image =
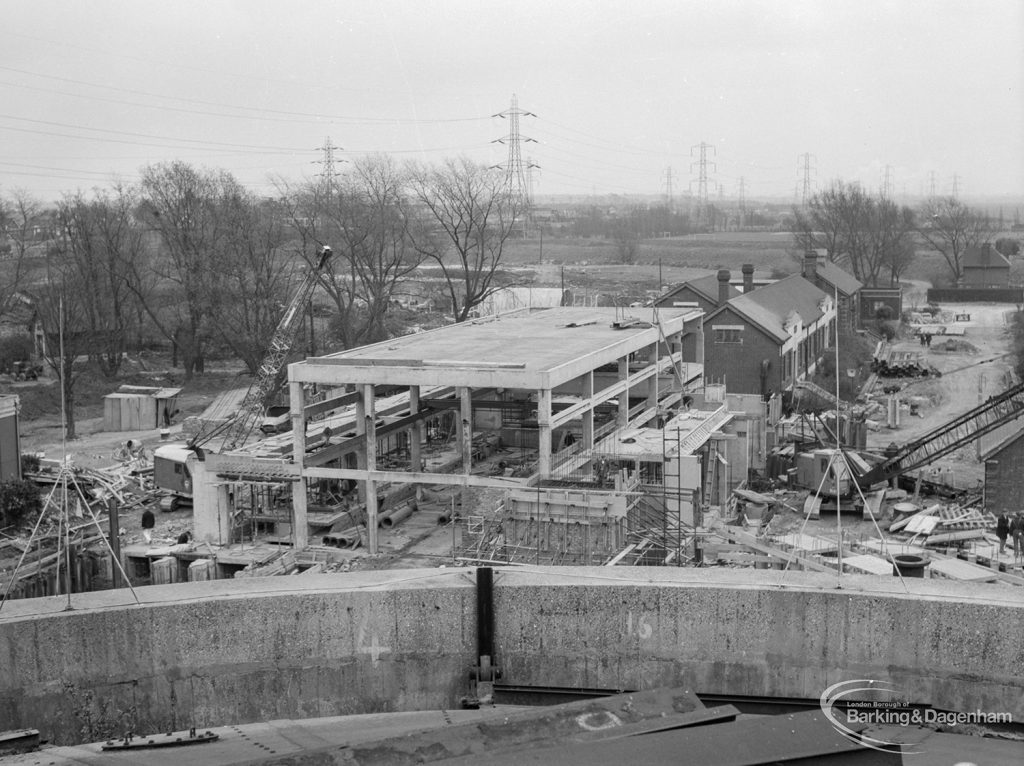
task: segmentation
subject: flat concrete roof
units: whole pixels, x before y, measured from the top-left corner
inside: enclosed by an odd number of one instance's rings
[[[289,380],[316,383],[369,383],[411,385],[463,385],[473,387],[499,386],[530,389],[551,388],[636,350],[682,330],[686,322],[699,320],[703,312],[693,308],[631,308],[559,307],[523,310],[457,324],[299,362],[289,366]]]

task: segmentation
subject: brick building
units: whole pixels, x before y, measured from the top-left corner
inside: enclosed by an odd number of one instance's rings
[[[968,248],[963,256],[961,286],[966,287],[1005,287],[1009,286],[1010,266],[1009,260],[995,249],[988,241]]]
[[[766,394],[790,389],[795,381],[803,379],[813,372],[831,341],[835,331],[836,309],[833,297],[800,275],[794,275],[730,299],[706,316],[704,322],[704,360],[706,381],[714,383],[724,383],[730,393]],[[728,272],[722,271],[718,278],[728,283]]]
[[[654,305],[660,308],[669,307],[688,307],[699,308],[707,315],[732,298],[741,295],[741,292],[729,283],[729,272],[724,270],[718,273],[687,281],[673,287],[655,299]],[[724,282],[719,278],[723,274],[727,275]],[[748,273],[753,277],[753,266]],[[743,275],[747,276],[746,267]]]
[[[1024,428],[1018,421],[998,430],[994,439],[984,440],[979,444],[979,456],[984,464],[984,502],[986,510],[997,515],[1003,512],[1014,513],[1024,509]]]
[[[861,325],[861,309],[860,292],[864,286],[853,276],[828,259],[825,250],[811,250],[805,254],[802,271],[804,278],[824,292],[838,298],[838,316],[840,330],[850,334]]]

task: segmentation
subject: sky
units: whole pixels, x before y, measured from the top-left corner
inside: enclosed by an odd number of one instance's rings
[[[328,140],[338,164],[381,151],[398,159],[431,163],[462,155],[487,165],[508,165],[510,120],[495,115],[509,110],[514,93],[522,110],[519,149],[536,195],[657,194],[698,193],[702,143],[710,198],[794,198],[807,179],[813,192],[840,178],[878,191],[888,175],[891,192],[901,198],[956,192],[964,198],[1024,194],[1024,3],[1020,0],[514,0],[0,0],[0,196],[21,189],[47,202],[68,193],[136,181],[144,165],[173,160],[229,171],[256,193],[272,194],[280,180],[301,181],[321,174]]]

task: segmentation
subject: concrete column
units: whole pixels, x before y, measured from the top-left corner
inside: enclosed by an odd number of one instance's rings
[[[410,470],[414,472],[421,472],[422,454],[422,445],[424,438],[424,424],[422,420],[417,420],[409,430],[410,450]],[[420,386],[411,386],[409,391],[410,415],[418,415],[420,408]],[[422,488],[417,484],[417,500],[421,497]]]
[[[625,427],[628,421],[629,403],[629,389],[628,386],[619,394],[618,401],[619,403],[617,417],[617,424],[620,428]],[[625,381],[629,376],[629,372],[628,355],[618,360],[618,377],[619,381]]]
[[[290,408],[292,425],[294,461],[300,472],[300,479],[292,484],[292,543],[295,550],[301,550],[308,546],[308,519],[307,514],[308,488],[307,481],[303,475],[306,444],[305,414],[304,416],[305,400],[304,389],[301,383],[293,381],[289,383]]]
[[[593,371],[589,371],[584,377],[584,388],[583,395],[589,400],[590,405],[586,411],[582,414],[582,449],[588,451],[592,450],[594,446],[594,411],[593,407],[594,387],[594,380]]]
[[[551,389],[539,389],[538,394],[537,419],[538,423],[538,472],[541,479],[550,477],[551,466],[552,433],[551,422],[552,412]]]
[[[648,408],[656,407],[659,399],[659,375],[657,374],[649,379],[649,383],[647,401]],[[656,341],[652,346],[650,350],[649,360],[652,366],[657,367],[660,356],[660,343]]]
[[[193,537],[196,542],[203,542],[220,545],[226,545],[230,542],[232,509],[229,500],[227,484],[217,480],[216,476],[206,470],[206,463],[190,455],[186,464],[193,482]]]
[[[374,384],[365,384],[362,388],[362,400],[363,420],[365,424],[365,464],[367,472],[375,471],[376,467],[376,455],[377,441],[376,436]],[[371,555],[378,553],[378,508],[375,481],[368,477],[365,482],[365,488],[367,516],[368,547]]]
[[[359,397],[355,402],[356,430],[357,437],[362,437],[355,452],[356,456],[356,468],[360,470],[366,470],[367,466],[366,455],[366,444],[365,440],[367,419],[366,418],[367,411],[363,397]],[[367,491],[365,482],[357,482],[357,497],[360,503],[365,505],[367,501]]]
[[[460,402],[459,422],[457,426],[458,441],[462,459],[463,472],[468,475],[472,469],[472,394],[470,387],[456,387]],[[461,492],[462,514],[469,514],[472,494],[468,487],[464,487]]]

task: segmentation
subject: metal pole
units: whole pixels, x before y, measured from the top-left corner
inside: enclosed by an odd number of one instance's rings
[[[110,552],[112,560],[112,585],[115,589],[123,586],[120,569],[119,510],[117,501],[115,497],[111,497],[107,500],[109,524],[109,532]]]
[[[477,571],[477,586],[476,590],[477,610],[477,623],[478,655],[493,658],[493,570],[488,567],[479,567]]]

